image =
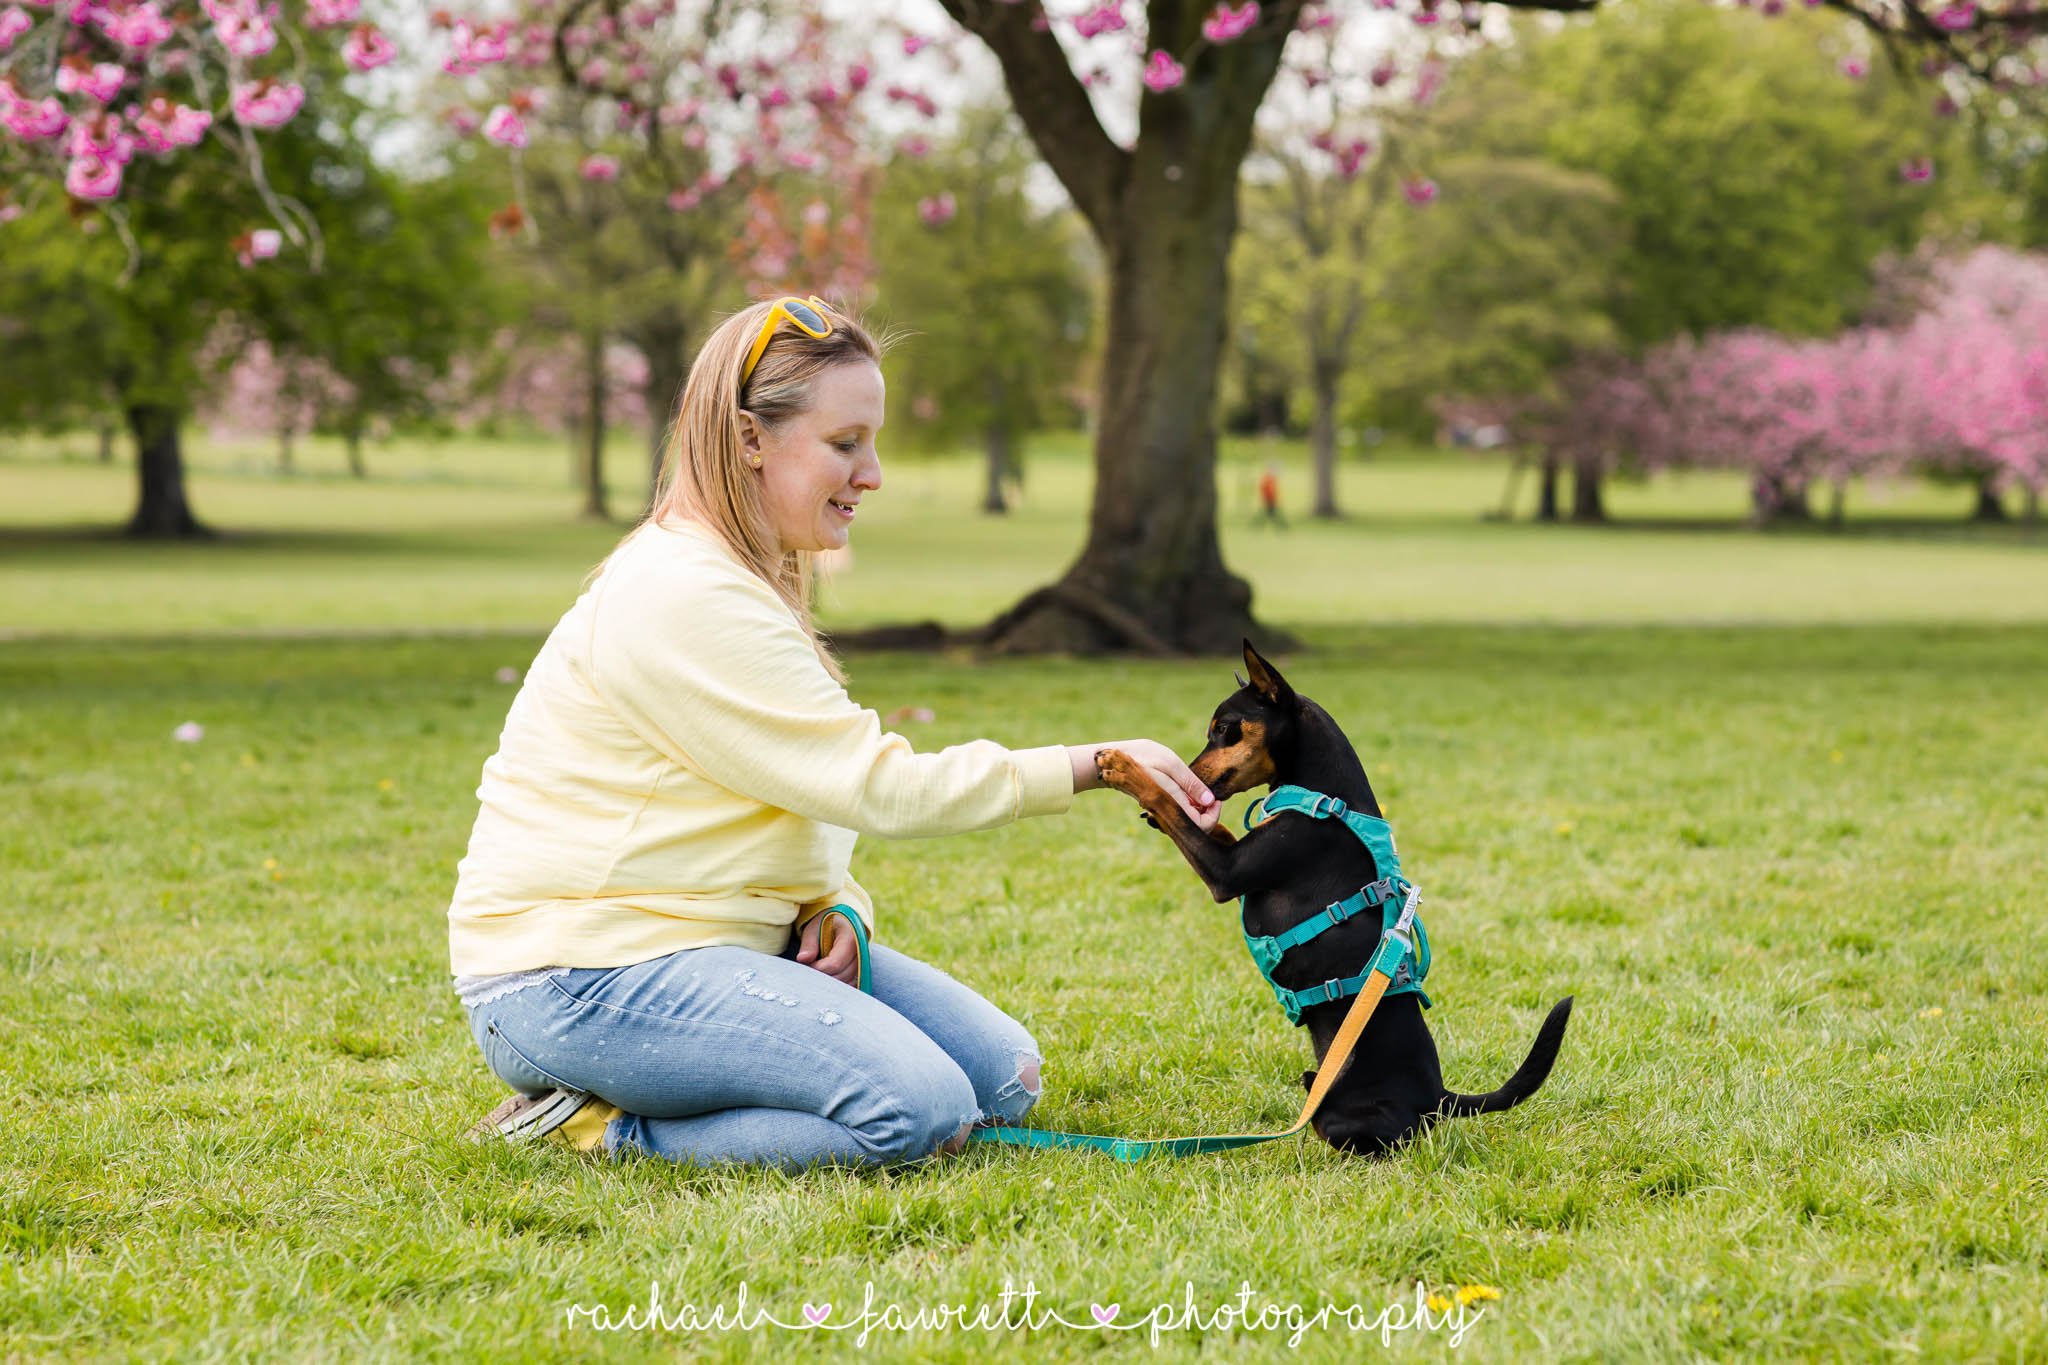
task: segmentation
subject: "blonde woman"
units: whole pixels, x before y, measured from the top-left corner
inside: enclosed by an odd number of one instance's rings
[[[874,942],[871,993],[858,990],[855,935],[820,950],[821,916],[849,905],[872,931],[875,906],[847,871],[857,834],[910,838],[976,830],[1066,810],[1075,792],[1098,787],[1093,754],[1113,745],[1147,765],[1205,827],[1215,824],[1217,801],[1166,746],[1142,739],[1010,750],[985,739],[922,755],[852,700],[809,615],[812,556],[845,548],[861,503],[883,486],[876,442],[885,409],[879,345],[857,322],[815,299],[786,298],[746,308],[717,328],[694,361],[670,438],[664,493],[647,520],[623,539],[539,650],[478,788],[481,805],[449,911],[454,982],[489,1067],[518,1093],[476,1126],[479,1136],[545,1137],[584,1150],[637,1151],[687,1163],[883,1164],[960,1150],[975,1123],[1019,1120],[1040,1091],[1038,1045],[1019,1023],[948,974]]]

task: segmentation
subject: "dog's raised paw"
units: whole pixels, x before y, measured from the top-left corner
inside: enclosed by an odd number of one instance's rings
[[[1129,793],[1140,778],[1139,766],[1126,754],[1117,749],[1101,749],[1095,754],[1095,764],[1098,775],[1108,787]]]

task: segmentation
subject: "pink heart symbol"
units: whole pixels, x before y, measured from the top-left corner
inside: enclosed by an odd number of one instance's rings
[[[1120,1304],[1111,1304],[1106,1308],[1098,1304],[1091,1304],[1091,1311],[1098,1326],[1106,1326],[1114,1321],[1120,1310]]]
[[[811,1325],[816,1326],[823,1324],[832,1311],[832,1305],[828,1303],[820,1305],[805,1302],[802,1307],[803,1315]]]

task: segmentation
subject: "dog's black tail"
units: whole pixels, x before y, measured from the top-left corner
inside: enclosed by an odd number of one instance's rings
[[[1438,1113],[1445,1117],[1459,1117],[1504,1111],[1533,1095],[1545,1082],[1558,1053],[1573,1004],[1573,997],[1568,996],[1555,1005],[1541,1025],[1526,1059],[1502,1087],[1484,1094],[1468,1095],[1446,1091],[1439,1104]]]

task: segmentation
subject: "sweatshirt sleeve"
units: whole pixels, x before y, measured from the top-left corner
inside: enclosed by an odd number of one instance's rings
[[[593,612],[588,654],[594,690],[644,742],[738,794],[814,820],[882,837],[933,836],[995,827],[1023,817],[1064,811],[1073,797],[1071,765],[1063,745],[1013,751],[984,739],[921,755],[900,735],[884,733],[875,711],[858,706],[826,670],[801,626],[768,585],[737,564],[720,563],[709,572],[684,572],[663,563],[600,585]]]
[[[875,924],[874,909],[871,895],[849,874],[838,890],[824,897],[803,904],[799,908],[795,923],[799,929],[818,915],[835,905],[844,904],[853,908],[873,934]]]

